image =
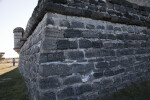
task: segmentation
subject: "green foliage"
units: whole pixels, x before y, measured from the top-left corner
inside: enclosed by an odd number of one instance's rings
[[[28,97],[27,93],[27,89],[25,83],[20,74],[18,70],[19,69],[16,69],[12,71],[0,76],[0,80],[8,78],[12,78],[12,80],[5,81],[4,83],[0,83],[0,100],[29,100]]]

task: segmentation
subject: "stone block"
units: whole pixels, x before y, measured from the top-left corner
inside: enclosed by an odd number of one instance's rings
[[[89,30],[87,31],[83,31],[82,33],[84,38],[98,38],[99,37],[99,33],[97,31],[93,30]]]
[[[77,41],[70,41],[70,45],[69,48],[72,49],[77,49],[78,47]]]
[[[80,100],[100,100],[98,92],[89,92],[91,93],[87,93],[80,96],[79,99]],[[91,99],[89,99],[89,98],[90,98]]]
[[[87,58],[96,57],[100,57],[101,53],[101,50],[97,49],[88,49],[90,50],[85,50],[85,55]]]
[[[51,97],[51,100],[57,100],[56,97],[56,93],[51,91],[47,91],[47,92],[42,93],[40,98],[42,98],[39,100],[49,100]]]
[[[64,56],[64,52],[51,52],[53,53],[48,53],[48,61],[47,59],[48,62],[57,61],[64,61],[65,57]]]
[[[107,39],[117,40],[116,39],[118,38],[114,35],[116,34],[107,34],[106,37],[107,35]]]
[[[72,60],[80,60],[84,58],[84,55],[82,51],[66,51],[65,54],[66,58]]]
[[[108,37],[108,35],[106,34],[102,34],[104,33],[99,32],[99,36],[97,36],[101,39],[107,39]]]
[[[57,3],[60,4],[58,3],[62,4],[66,4],[67,2],[67,0],[50,0],[54,3]]]
[[[84,28],[84,23],[80,22],[76,22],[78,21],[74,22],[71,22],[71,28]]]
[[[70,97],[72,98],[63,99],[66,100],[78,100],[78,98],[76,97]]]
[[[125,69],[123,68],[118,68],[114,70],[114,73],[115,75],[125,72]]]
[[[39,85],[40,89],[48,89],[55,88],[59,87],[61,83],[59,79],[60,78],[53,76],[55,77],[51,77],[39,79]]]
[[[104,88],[112,86],[114,83],[112,79],[110,78],[105,78],[100,81],[100,82],[102,86],[102,88]]]
[[[46,21],[47,26],[49,24],[54,25],[54,20],[52,18],[48,18]]]
[[[72,75],[74,76],[69,76],[65,78],[63,84],[65,85],[69,85],[77,83],[80,83],[81,81],[81,76],[77,75]]]
[[[109,30],[113,30],[114,27],[111,25],[107,25],[106,29]]]
[[[123,79],[119,76],[113,78],[115,86],[116,85],[117,85],[121,84],[122,80]]]
[[[57,40],[57,44],[56,42],[57,46],[57,48],[60,49],[68,49],[70,47],[70,43],[69,40]]]
[[[102,88],[102,86],[100,82],[101,81],[95,81],[95,83],[94,81],[92,85],[94,92],[95,90],[98,91],[96,90],[100,91]]]
[[[71,70],[72,70],[70,66],[66,64],[49,64],[47,65],[40,65],[39,70],[40,75],[44,76],[45,77],[54,75],[58,75],[63,76],[70,75],[71,74]]]
[[[105,68],[109,67],[109,66],[108,62],[99,62],[96,64],[96,68]]]
[[[145,54],[146,52],[146,50],[144,49],[137,49],[136,52],[136,54]]]
[[[129,33],[134,33],[134,29],[131,27],[129,27],[128,30]]]
[[[58,100],[62,100],[62,99],[70,97],[75,95],[74,88],[71,86],[67,86],[69,87],[66,87],[62,89],[59,91],[57,97],[58,95]]]
[[[124,49],[120,51],[120,55],[133,55],[134,53],[134,49]]]
[[[71,65],[72,69],[72,72],[75,73],[79,73],[84,74],[90,72],[93,68],[94,70],[94,64],[92,63],[88,63],[90,64],[73,64]]]
[[[103,56],[115,56],[115,51],[110,49],[103,49],[101,50],[100,51],[100,55]]]
[[[108,76],[106,77],[110,76],[113,76],[114,74],[114,72],[112,70],[108,69],[107,68],[104,72],[104,76]]]
[[[126,39],[125,38],[123,34],[117,34],[116,38],[117,36],[117,39],[122,40]]]
[[[75,86],[75,91],[76,95],[80,95],[87,92],[92,92],[92,88],[91,84],[83,84],[81,85],[80,85],[76,87]]]
[[[46,37],[51,37],[60,38],[64,37],[63,32],[63,31],[53,28],[51,28],[47,27],[46,29],[45,27],[44,34]]]
[[[110,66],[108,67],[115,67],[119,65],[119,61],[110,61]]]
[[[80,41],[79,39],[79,47],[82,48],[91,48],[92,46],[92,42],[89,40],[85,39],[81,39]]]
[[[43,63],[48,61],[48,57],[47,53],[41,53],[40,56],[39,60],[41,60],[38,62]]]
[[[121,28],[119,27],[114,27],[114,31],[121,31]]]
[[[57,48],[60,49],[77,49],[78,47],[77,41],[73,41],[65,40],[57,40]]]
[[[41,50],[46,50],[57,49],[57,44],[56,46],[57,39],[53,38],[46,38],[42,43],[41,48],[43,49]]]
[[[95,29],[95,26],[90,24],[87,24],[86,27],[88,29]]]
[[[60,26],[65,27],[70,27],[70,24],[68,20],[63,20],[61,21],[60,22]]]
[[[92,75],[96,78],[101,78],[103,76],[103,72],[96,72]]]
[[[103,46],[103,45],[102,41],[93,41],[92,43],[92,47],[95,48],[102,48]]]
[[[82,31],[79,30],[69,29],[65,31],[64,36],[64,37],[69,38],[76,38],[83,37]]]
[[[98,24],[97,29],[104,29],[106,28],[102,25],[99,25]]]

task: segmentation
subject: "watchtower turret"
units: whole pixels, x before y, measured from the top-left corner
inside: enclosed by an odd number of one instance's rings
[[[24,31],[24,29],[20,27],[18,27],[13,30],[14,36],[14,49],[18,54],[20,52],[21,44],[20,38],[21,39],[22,39]]]

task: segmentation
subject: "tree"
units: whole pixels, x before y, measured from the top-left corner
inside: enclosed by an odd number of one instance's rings
[[[3,55],[6,53],[0,52],[0,60],[4,59],[3,58]]]

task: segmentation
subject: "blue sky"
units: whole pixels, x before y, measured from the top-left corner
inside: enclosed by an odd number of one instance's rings
[[[14,45],[13,34],[13,29],[16,27],[23,27],[25,29],[26,26],[28,21],[31,16],[33,11],[37,4],[38,0],[0,0],[0,52],[5,52],[5,56],[3,56],[7,58],[18,57],[18,55],[13,49]]]

